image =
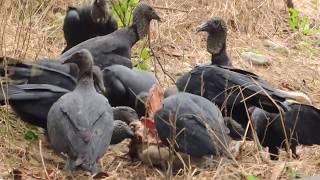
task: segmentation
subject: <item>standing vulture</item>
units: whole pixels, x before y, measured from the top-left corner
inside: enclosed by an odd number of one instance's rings
[[[164,144],[170,145],[176,144],[176,150],[186,153],[194,157],[201,157],[207,155],[217,155],[215,156],[225,155],[230,141],[229,132],[228,128],[225,126],[223,117],[218,107],[205,98],[195,95],[187,93],[177,93],[165,98],[161,109],[154,114],[155,126],[159,137]]]
[[[212,53],[212,65],[199,65],[177,79],[176,86],[180,92],[186,92],[202,96],[217,104],[222,110],[223,116],[234,120],[244,127],[247,125],[249,115],[246,110],[250,107],[260,107],[271,113],[279,113],[279,109],[281,111],[286,110],[286,105],[282,103],[287,99],[294,99],[296,95],[292,93],[288,93],[275,88],[267,82],[263,80],[256,74],[243,70],[232,67],[226,53],[226,26],[224,21],[218,17],[214,17],[198,27],[198,31],[207,31],[209,35],[208,36],[207,47],[208,51]],[[240,138],[238,136],[232,138]],[[240,127],[236,127],[237,130]]]
[[[64,35],[67,45],[63,52],[64,52],[75,46],[80,43],[97,36],[101,36],[109,34],[113,32],[118,29],[117,21],[112,15],[113,13],[110,0],[94,0],[92,5],[73,7],[75,6],[69,6],[64,20],[63,29]]]
[[[102,69],[113,64],[120,64],[131,68],[132,64],[130,60],[131,56],[131,48],[136,42],[144,37],[148,34],[151,20],[160,20],[160,18],[154,9],[146,3],[139,2],[133,11],[133,24],[129,27],[120,29],[110,34],[103,36],[92,38],[75,46],[67,51],[61,55],[58,59],[62,60],[63,59],[82,49],[86,49],[90,51],[93,56],[94,60],[94,64],[99,66]]]
[[[93,84],[93,74],[92,70],[93,62],[92,56],[88,50],[83,49],[75,53],[66,59],[65,63],[76,63],[79,68],[79,75],[77,85],[73,91],[65,94],[53,104],[49,111],[47,121],[47,126],[49,141],[54,150],[59,153],[66,153],[68,158],[64,169],[71,171],[75,170],[78,168],[91,172],[93,174],[98,172],[96,161],[104,155],[110,143],[114,126],[112,109],[107,99],[96,91]]]
[[[104,84],[107,89],[106,96],[113,107],[118,106],[128,106],[136,110],[139,116],[143,116],[145,113],[145,109],[143,101],[144,100],[143,96],[146,94],[147,96],[150,89],[154,84],[158,84],[158,82],[154,75],[148,72],[136,69],[130,69],[124,66],[118,65],[112,65],[103,69],[103,76]]]

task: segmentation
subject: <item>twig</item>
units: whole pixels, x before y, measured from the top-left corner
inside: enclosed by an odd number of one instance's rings
[[[159,9],[169,10],[178,11],[184,12],[188,13],[190,11],[181,9],[176,8],[172,8],[160,6],[155,6],[153,5],[154,8]]]
[[[117,11],[116,6],[114,2],[112,1],[111,1],[113,8],[120,20],[123,25],[123,27],[127,26],[125,25],[125,21],[124,21],[122,16],[121,15],[119,11],[118,13],[118,9]],[[119,4],[120,6],[121,8],[121,4]],[[119,1],[118,3],[120,3]]]
[[[175,79],[165,70],[161,63],[159,59],[156,55],[151,45],[150,33],[150,29],[149,31],[148,36],[148,45],[151,52],[153,56],[156,60],[160,67],[163,73],[169,77],[172,81],[174,83],[175,83]],[[156,65],[154,61],[155,74],[157,78],[156,68]]]
[[[42,163],[45,173],[47,179],[50,180],[50,177],[49,176],[45,165],[43,156],[42,151],[42,142],[43,141],[39,140],[39,147],[40,155]]]

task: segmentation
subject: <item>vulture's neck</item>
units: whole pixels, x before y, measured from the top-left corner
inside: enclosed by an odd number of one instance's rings
[[[139,35],[138,32],[137,27],[134,23],[132,26],[128,27],[128,39],[131,44],[131,48],[139,39]]]
[[[231,63],[226,51],[226,45],[225,42],[220,51],[221,52],[215,53],[217,54],[212,54],[211,63],[215,65],[230,66],[231,66]]]

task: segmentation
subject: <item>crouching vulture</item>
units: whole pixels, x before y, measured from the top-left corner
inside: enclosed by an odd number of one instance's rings
[[[180,151],[195,157],[201,157],[207,155],[215,155],[217,156],[226,155],[226,150],[230,142],[229,131],[224,122],[223,117],[218,107],[208,100],[199,96],[187,93],[176,93],[164,99],[161,109],[156,112],[154,116],[155,124],[159,137],[163,143],[170,146],[174,146],[176,150]]]

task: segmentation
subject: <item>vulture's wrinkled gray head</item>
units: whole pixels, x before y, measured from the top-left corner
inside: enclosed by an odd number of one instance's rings
[[[104,85],[103,78],[103,74],[101,70],[98,66],[93,66],[92,70],[93,72],[93,77],[94,83],[96,90],[102,94],[105,94],[106,93],[106,89]]]
[[[95,23],[105,23],[109,21],[112,16],[113,12],[110,0],[94,0],[93,5],[93,7],[91,12],[92,18]]]
[[[64,64],[67,63],[73,63],[77,65],[79,69],[79,74],[78,79],[82,78],[82,76],[86,75],[90,75],[92,74],[93,58],[90,52],[86,49],[82,49],[78,51],[67,57],[63,59],[62,60]]]
[[[208,33],[207,46],[207,50],[212,54],[218,54],[225,46],[227,34],[227,26],[224,20],[220,17],[214,17],[197,27],[197,31],[204,31]]]
[[[151,20],[154,20],[161,21],[161,19],[155,10],[151,6],[146,3],[142,2],[141,2],[137,4],[133,11],[133,25],[136,25],[139,37],[139,39],[141,39],[147,35],[148,33]]]
[[[115,120],[114,123],[114,128],[110,144],[117,144],[121,142],[125,139],[128,138],[132,138],[134,137],[134,133],[132,129],[129,126],[129,125],[124,122],[120,120]]]

